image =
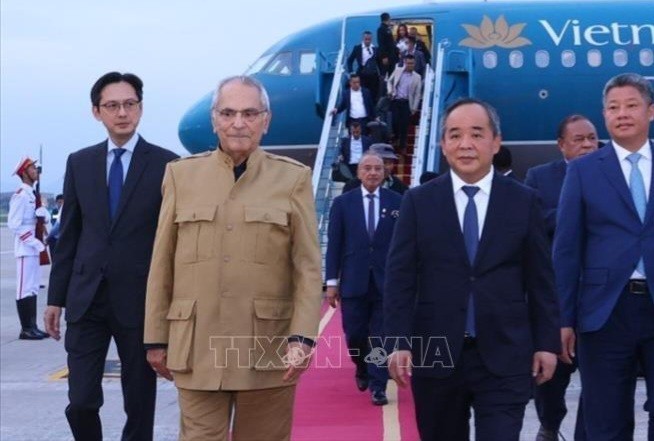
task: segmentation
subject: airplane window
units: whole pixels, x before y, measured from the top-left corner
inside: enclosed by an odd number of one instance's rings
[[[652,49],[646,48],[647,49],[642,49],[639,54],[640,62],[641,65],[647,67],[652,66],[654,63],[654,53]]]
[[[280,75],[290,75],[292,72],[292,52],[282,52],[275,55],[275,56],[263,71],[266,73]]]
[[[627,64],[628,60],[628,55],[626,51],[622,49],[618,49],[616,50],[615,50],[613,55],[614,63],[616,66],[623,67]]]
[[[262,56],[257,60],[249,67],[245,73],[246,75],[250,75],[258,73],[265,66],[272,56],[272,54],[268,54]]]
[[[576,56],[574,51],[568,50],[564,50],[561,54],[561,61],[563,66],[568,68],[574,66],[576,62]]]
[[[512,51],[509,55],[509,63],[511,67],[515,68],[519,68],[523,66],[524,60],[523,53],[520,51]]]
[[[592,49],[588,51],[587,56],[587,61],[590,67],[597,67],[601,66],[602,60],[602,56],[601,52],[597,49]]]
[[[314,72],[316,68],[316,54],[313,52],[304,52],[300,54],[300,74],[308,74]]]
[[[496,67],[497,65],[497,53],[493,51],[486,51],[483,55],[483,63],[484,67],[488,69],[492,69]]]
[[[550,56],[548,51],[544,50],[540,50],[536,52],[535,57],[535,63],[537,67],[541,68],[545,68],[549,66],[550,60]]]

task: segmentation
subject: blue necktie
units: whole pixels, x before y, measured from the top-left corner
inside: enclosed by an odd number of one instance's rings
[[[473,266],[479,242],[479,231],[477,209],[474,199],[475,194],[479,191],[479,187],[473,186],[463,186],[462,189],[468,197],[468,202],[464,212],[463,227],[463,232],[466,249],[471,266]],[[472,337],[476,336],[475,316],[474,311],[473,293],[470,293],[469,302],[467,313],[466,326],[466,334]]]
[[[109,201],[109,207],[111,219],[114,220],[120,199],[123,185],[123,167],[121,157],[126,150],[122,148],[117,148],[112,150],[114,154],[114,158],[110,168],[108,183]]]
[[[629,186],[635,206],[641,222],[644,222],[647,202],[644,181],[638,166],[638,162],[642,156],[640,153],[633,153],[627,156],[627,160],[631,163],[631,170],[629,178]],[[645,277],[644,261],[643,261],[642,256],[637,265],[636,270]]]
[[[365,196],[369,199],[368,205],[367,228],[370,241],[372,241],[374,236],[375,230],[375,209],[374,211],[375,206],[374,202],[375,194],[368,194]]]

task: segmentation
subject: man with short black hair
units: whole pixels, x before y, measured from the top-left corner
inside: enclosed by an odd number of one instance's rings
[[[340,102],[338,106],[332,110],[332,116],[345,110],[347,111],[346,125],[349,129],[350,124],[355,121],[359,123],[362,127],[366,127],[367,122],[371,121],[375,116],[375,110],[372,98],[371,92],[367,89],[361,86],[361,77],[357,74],[351,74],[349,80],[349,88],[344,88],[341,93]]]
[[[347,69],[350,74],[356,72],[360,77],[362,87],[369,90],[372,98],[372,104],[376,103],[379,95],[379,87],[380,73],[378,56],[380,50],[372,44],[372,33],[369,31],[365,31],[362,36],[362,42],[354,47],[347,60]],[[353,69],[355,60],[358,66],[355,72]]]
[[[605,147],[572,162],[568,165],[560,197],[554,240],[553,256],[562,314],[561,319],[562,360],[569,364],[577,353],[581,377],[584,420],[587,437],[591,441],[630,440],[634,435],[634,389],[639,361],[643,367],[648,399],[644,407],[649,414],[649,440],[654,439],[654,215],[654,198],[651,193],[654,145],[649,138],[651,123],[654,119],[654,90],[650,81],[639,74],[625,73],[613,77],[606,83],[603,93],[603,112],[605,124],[611,140]]]
[[[99,410],[103,403],[102,381],[106,356],[112,337],[116,344],[121,364],[121,380],[126,418],[121,440],[140,441],[152,440],[156,389],[156,375],[146,361],[143,334],[146,284],[161,200],[161,185],[166,163],[177,158],[176,154],[147,142],[136,132],[142,113],[143,83],[137,76],[129,73],[110,72],[99,78],[91,89],[92,114],[107,129],[107,140],[71,154],[68,158],[64,183],[65,209],[62,214],[60,236],[53,258],[45,320],[46,330],[56,340],[60,340],[60,320],[62,309],[66,308],[66,324],[65,348],[68,354],[69,404],[65,411],[75,440],[83,441],[102,440],[102,431]]]

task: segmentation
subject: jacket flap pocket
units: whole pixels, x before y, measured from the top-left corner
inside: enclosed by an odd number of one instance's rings
[[[201,206],[183,209],[184,208],[176,210],[175,222],[178,223],[186,222],[209,221],[213,221],[217,210],[217,206]]]
[[[166,318],[169,320],[189,320],[193,316],[195,307],[196,299],[180,299],[178,300],[174,300],[171,305],[168,314]]]
[[[584,269],[583,274],[582,283],[586,285],[602,285],[608,282],[608,269]]]
[[[245,222],[259,222],[270,223],[284,226],[288,225],[288,214],[282,210],[265,207],[251,207],[245,207]]]
[[[254,309],[256,317],[261,319],[276,320],[284,320],[291,319],[293,310],[293,306],[292,301],[280,299],[254,299]]]

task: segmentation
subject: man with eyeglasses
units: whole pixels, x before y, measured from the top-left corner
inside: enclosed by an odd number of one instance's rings
[[[143,82],[136,76],[128,73],[110,72],[98,79],[91,90],[92,113],[107,129],[108,139],[98,144],[75,152],[68,157],[64,186],[65,209],[62,214],[60,234],[51,272],[45,322],[47,332],[57,340],[61,339],[60,318],[63,307],[67,324],[65,346],[68,356],[69,403],[66,413],[74,438],[83,441],[102,440],[102,432],[99,410],[103,403],[102,380],[107,351],[112,337],[116,344],[121,363],[121,383],[123,391],[126,420],[121,440],[152,440],[156,389],[156,375],[146,361],[143,334],[146,283],[161,200],[161,186],[166,163],[176,158],[176,154],[147,142],[136,132],[142,113]]]
[[[262,85],[252,77],[238,76],[225,79],[218,85],[212,102],[211,121],[219,140],[218,149],[168,164],[163,186],[163,199],[146,298],[145,340],[151,365],[162,376],[174,379],[178,391],[181,417],[180,440],[226,440],[232,420],[232,440],[289,440],[295,388],[299,376],[307,366],[318,329],[322,285],[321,262],[310,169],[294,160],[265,152],[260,147],[260,140],[267,130],[271,119],[268,95]]]

